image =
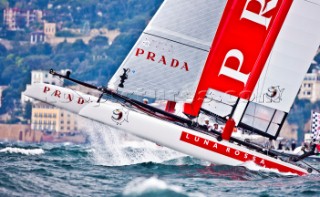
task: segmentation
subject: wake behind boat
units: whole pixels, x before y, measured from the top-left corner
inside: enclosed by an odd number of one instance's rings
[[[320,5],[316,0],[287,1],[277,0],[269,1],[201,0],[197,1],[167,0],[162,5],[140,37],[135,45],[106,87],[98,87],[82,82],[70,77],[70,73],[63,75],[51,70],[50,73],[102,92],[99,98],[65,88],[47,84],[35,84],[27,88],[25,95],[68,110],[85,117],[131,133],[142,138],[216,164],[239,165],[251,161],[260,166],[281,172],[302,175],[312,171],[311,167],[289,160],[283,160],[275,153],[260,146],[232,137],[232,132],[235,127],[252,132],[270,139],[277,139],[286,116],[289,111],[314,54],[320,43]],[[195,120],[201,113],[226,125],[221,133],[198,124]],[[166,101],[165,111],[129,97],[134,95]],[[178,106],[183,106],[183,113],[175,113]]]

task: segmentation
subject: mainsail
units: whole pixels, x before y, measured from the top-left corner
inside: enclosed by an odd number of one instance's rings
[[[166,0],[152,19],[127,57],[109,83],[108,88],[131,94],[165,100],[185,102],[184,113],[190,115],[197,116],[201,109],[223,118],[232,117],[239,127],[252,130],[270,138],[276,138],[295,98],[303,78],[320,43],[320,2],[316,0],[227,0]]]
[[[186,101],[192,98],[193,96],[209,51],[214,36],[226,4],[226,0],[165,0],[158,11],[148,25],[127,57],[111,80],[107,86],[111,89],[117,89],[122,92],[154,98],[175,101]]]

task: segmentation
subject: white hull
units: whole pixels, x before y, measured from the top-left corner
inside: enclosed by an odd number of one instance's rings
[[[209,161],[216,164],[222,164],[234,166],[240,165],[245,162],[252,161],[258,165],[266,168],[275,169],[286,174],[287,172],[300,175],[308,174],[307,170],[279,159],[274,158],[239,145],[224,140],[220,142],[212,135],[193,130],[146,114],[111,101],[103,101],[100,103],[96,103],[97,98],[89,95],[84,94],[68,89],[56,86],[45,84],[36,84],[29,86],[25,93],[28,96],[74,112],[82,116],[131,133],[137,136],[192,156]],[[82,102],[84,98],[86,102]]]

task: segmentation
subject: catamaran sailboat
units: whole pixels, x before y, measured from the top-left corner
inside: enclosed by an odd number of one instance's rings
[[[299,175],[304,175],[311,172],[310,168],[295,162],[281,159],[275,154],[259,146],[232,136],[232,131],[235,127],[255,133],[268,139],[277,139],[284,121],[296,96],[304,76],[320,43],[320,0],[165,0],[111,80],[106,87],[98,87],[82,82],[70,77],[70,72],[64,75],[51,70],[51,74],[68,79],[81,85],[100,90],[101,94],[100,98],[65,88],[47,84],[34,84],[27,88],[25,95],[71,111],[85,117],[125,131],[158,144],[216,164],[222,164],[236,166],[250,161],[262,167]],[[200,113],[225,124],[223,132],[208,131],[207,127],[198,124],[196,120]],[[166,106],[163,110],[134,99],[133,95],[166,101]],[[182,113],[177,112],[177,107],[182,107]]]

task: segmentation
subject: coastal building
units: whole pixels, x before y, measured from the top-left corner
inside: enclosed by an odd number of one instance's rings
[[[38,83],[45,83],[54,85],[63,86],[64,80],[64,79],[51,75],[48,70],[35,70],[31,72],[31,84]],[[64,70],[59,71],[62,73],[63,73],[66,71]]]
[[[40,70],[35,70],[31,72],[31,84],[38,83],[45,83],[54,85],[63,86],[64,82],[64,79],[51,75],[48,71]],[[32,101],[34,100],[24,95],[24,92],[22,92],[21,97],[21,104],[23,105],[28,101]],[[62,70],[59,72],[64,73],[66,72],[66,70]],[[29,86],[27,83],[27,87]]]
[[[78,117],[77,115],[62,109],[54,107],[45,103],[39,102],[33,104],[32,108],[31,129],[32,130],[36,131],[57,132],[65,132],[63,133],[79,131],[78,130]]]
[[[16,124],[0,124],[0,140],[15,141],[34,142],[39,142],[41,141],[42,133],[37,131],[31,131],[30,125]]]
[[[318,70],[313,70],[313,72],[312,73],[308,73],[306,74],[302,83],[298,97],[300,99],[307,99],[311,101],[311,102],[315,102],[320,99],[320,71]]]
[[[56,33],[56,23],[52,23],[44,22],[44,29],[43,31],[45,36],[49,38],[52,37],[54,37]]]
[[[32,32],[30,35],[30,42],[31,44],[44,43],[45,41],[45,34],[42,32],[36,31],[38,32]]]
[[[5,8],[3,12],[3,19],[4,23],[6,26],[7,30],[14,31],[22,29],[25,27],[29,27],[31,23],[36,22],[41,22],[43,16],[43,12],[40,10],[22,10],[18,8]]]
[[[31,33],[30,36],[30,43],[33,44],[42,43],[46,42],[55,37],[56,31],[56,23],[52,23],[44,22],[43,25],[43,31],[36,31]]]

